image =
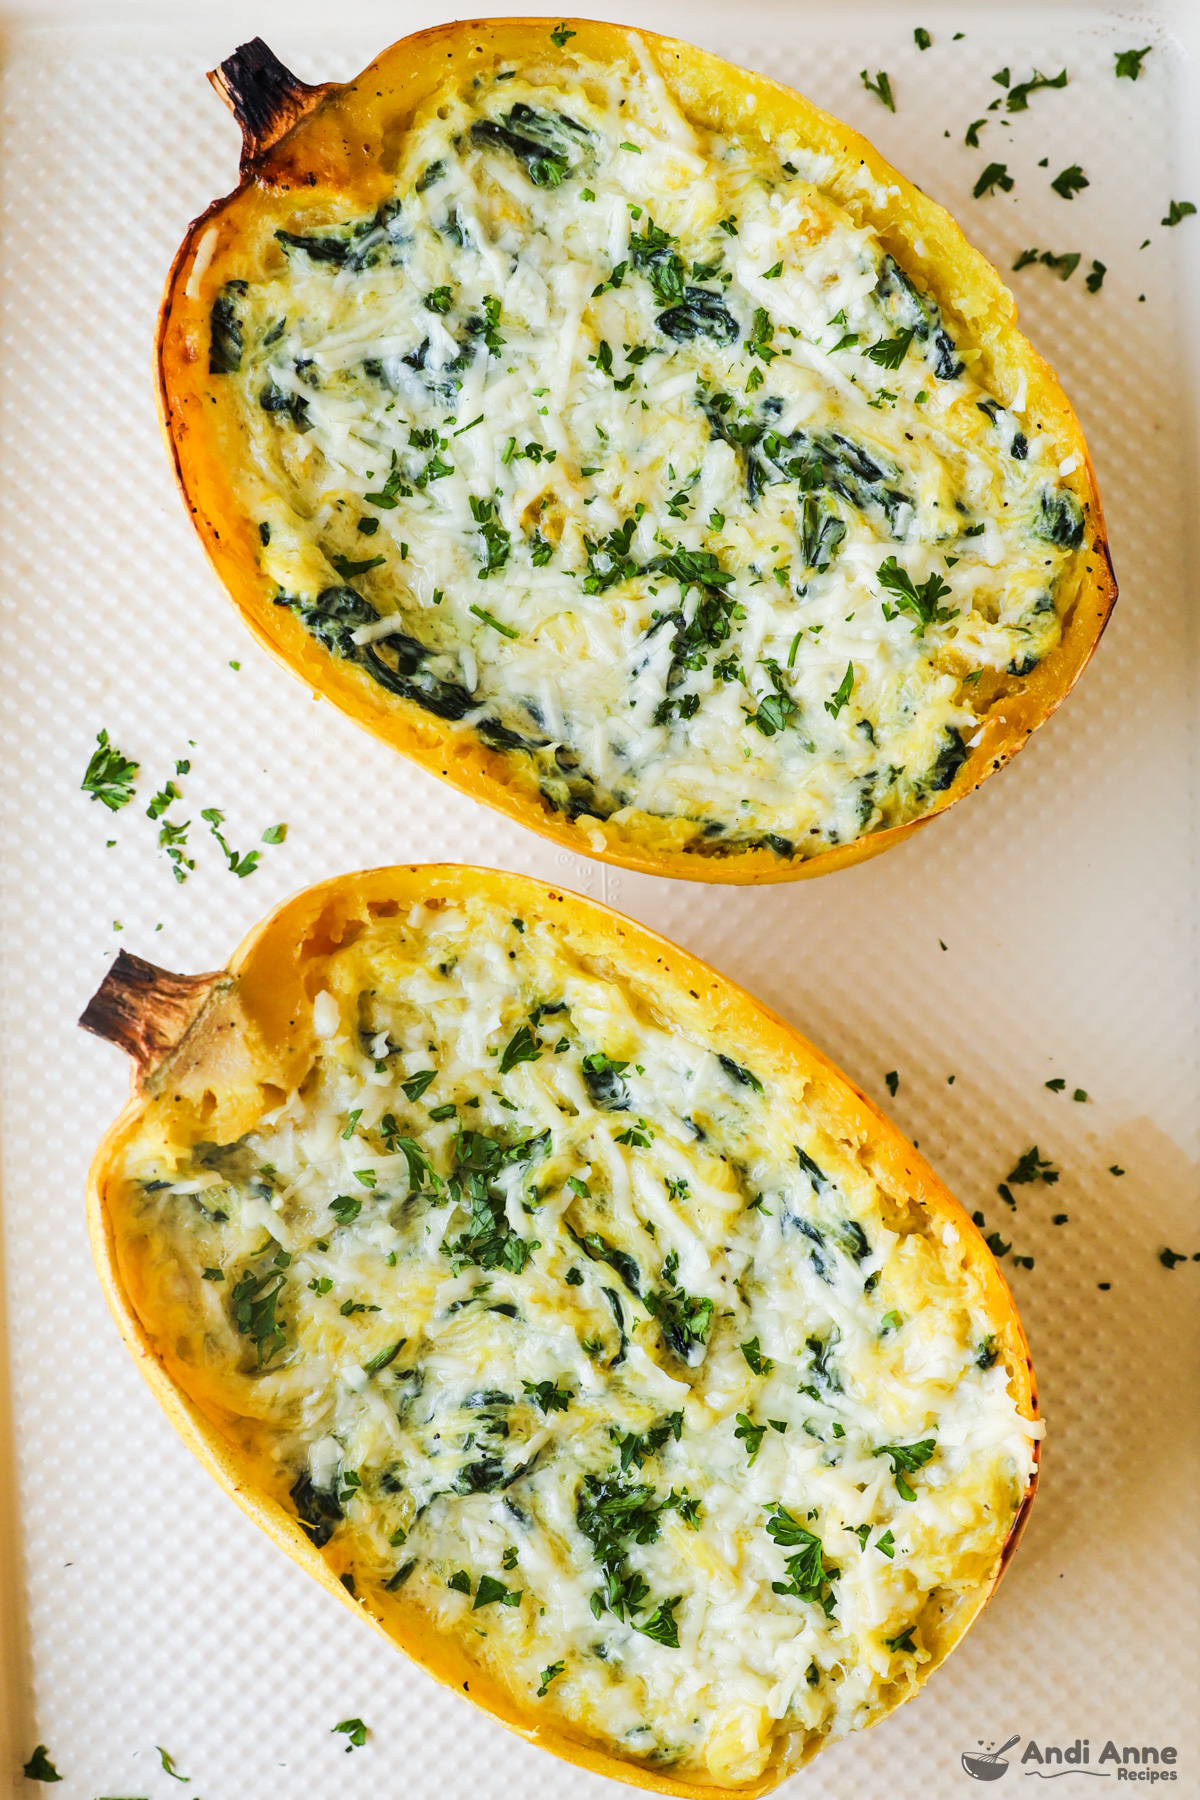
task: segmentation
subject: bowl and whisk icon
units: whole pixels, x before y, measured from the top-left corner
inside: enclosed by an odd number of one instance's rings
[[[1003,1760],[1004,1754],[1018,1742],[1020,1733],[1012,1735],[999,1749],[970,1753],[962,1753],[961,1761],[965,1772],[976,1780],[989,1781],[998,1780],[1008,1768],[1008,1763]]]

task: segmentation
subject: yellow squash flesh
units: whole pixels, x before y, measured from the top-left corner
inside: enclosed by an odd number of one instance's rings
[[[450,864],[380,869],[327,881],[284,903],[248,936],[224,972],[196,978],[173,977],[124,956],[80,1022],[126,1047],[135,1062],[132,1098],[95,1154],[88,1190],[89,1231],[101,1284],[121,1334],[168,1418],[203,1465],[267,1535],[332,1594],[428,1671],[526,1739],[575,1764],[660,1793],[711,1797],[764,1794],[822,1746],[818,1733],[794,1734],[788,1762],[779,1748],[760,1776],[742,1786],[704,1784],[612,1755],[599,1745],[576,1739],[493,1683],[453,1638],[439,1635],[401,1593],[352,1598],[340,1581],[337,1554],[316,1549],[287,1505],[278,1467],[248,1448],[248,1438],[197,1366],[180,1360],[174,1331],[157,1332],[138,1307],[139,1259],[123,1247],[119,1193],[124,1153],[132,1142],[160,1144],[168,1157],[200,1138],[225,1144],[246,1133],[302,1081],[317,1051],[311,1016],[330,956],[374,918],[404,915],[415,905],[480,899],[535,925],[548,925],[565,949],[609,971],[664,1019],[702,1043],[715,1038],[782,1092],[801,1092],[833,1138],[850,1146],[884,1192],[956,1233],[960,1264],[979,1289],[1016,1410],[1031,1421],[1037,1417],[1033,1374],[1017,1310],[995,1263],[970,1219],[897,1128],[793,1027],[698,960],[648,930],[594,902],[523,877]],[[907,1688],[898,1684],[882,1703],[890,1711],[947,1657],[986,1603],[1022,1531],[1036,1482],[1036,1467],[999,1556],[973,1588],[969,1584],[928,1635],[929,1656]]]
[[[162,424],[184,499],[214,567],[255,638],[299,678],[381,739],[455,787],[569,849],[643,872],[708,881],[762,883],[817,875],[877,855],[965,796],[1006,763],[1067,694],[1092,654],[1117,595],[1094,478],[1078,422],[1050,367],[1016,329],[1013,296],[944,209],[918,191],[861,137],[785,87],[677,40],[639,33],[641,43],[682,112],[703,126],[763,146],[795,141],[831,159],[822,187],[924,286],[953,327],[960,349],[978,353],[972,372],[1007,406],[1023,388],[1084,512],[1084,542],[1062,574],[1062,638],[1030,675],[1001,677],[963,767],[920,816],[804,858],[757,847],[715,855],[681,847],[679,824],[642,815],[629,830],[618,820],[576,822],[553,808],[504,754],[405,700],[389,697],[361,671],[328,655],[289,608],[274,605],[275,585],[262,570],[257,524],[240,503],[235,473],[241,448],[228,389],[208,374],[209,316],[223,282],[253,276],[274,253],[276,227],[308,230],[375,207],[392,189],[400,142],[417,110],[444,86],[460,89],[503,60],[545,59],[551,20],[507,19],[442,25],[393,45],[353,83],[308,89],[294,81],[256,121],[235,98],[246,136],[242,185],[193,223],[171,269],[162,308],[157,353]],[[633,66],[628,32],[607,24],[575,20],[560,56],[565,76],[574,60]]]

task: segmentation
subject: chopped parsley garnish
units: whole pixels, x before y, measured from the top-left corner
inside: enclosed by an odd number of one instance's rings
[[[398,505],[398,497],[408,497],[412,491],[404,484],[402,472],[397,465],[396,454],[393,450],[391,470],[381,490],[364,493],[364,502],[385,510],[392,510]],[[415,442],[417,434],[413,433],[410,441]]]
[[[884,1078],[890,1093],[894,1098],[897,1093],[899,1084],[898,1071],[891,1071],[886,1074]]]
[[[1066,1085],[1065,1078],[1053,1078],[1045,1082],[1045,1087],[1051,1091],[1059,1093],[1064,1090]]]
[[[258,1367],[263,1369],[286,1344],[286,1335],[276,1316],[277,1301],[286,1283],[286,1276],[272,1268],[260,1276],[248,1271],[231,1289],[231,1299],[235,1321],[239,1334],[249,1336],[256,1347]]]
[[[666,1286],[661,1289],[649,1290],[643,1298],[649,1312],[658,1319],[664,1340],[673,1354],[681,1361],[691,1365],[701,1360],[714,1313],[714,1303],[711,1298],[690,1296],[674,1282],[678,1267],[678,1252],[672,1251],[665,1260],[661,1273]]]
[[[417,1102],[436,1078],[436,1069],[430,1068],[418,1072],[401,1084],[402,1091],[410,1102]]]
[[[1132,49],[1114,54],[1115,60],[1115,74],[1117,78],[1127,78],[1136,81],[1140,76],[1143,60],[1151,52],[1152,46],[1147,46],[1139,50]]]
[[[1196,214],[1196,206],[1188,201],[1178,202],[1172,199],[1169,204],[1168,215],[1161,220],[1161,224],[1166,227],[1175,227],[1184,217]]]
[[[1048,1159],[1042,1159],[1036,1145],[1024,1152],[1006,1178],[1007,1182],[1017,1185],[1029,1184],[1039,1179],[1048,1185],[1059,1181],[1059,1173]]]
[[[924,51],[931,47],[932,38],[927,29],[919,27],[914,30],[914,40],[919,50]]]
[[[650,1594],[646,1582],[626,1561],[625,1550],[632,1544],[646,1545],[658,1540],[661,1514],[672,1501],[661,1501],[648,1483],[629,1483],[617,1475],[600,1476],[588,1473],[584,1479],[576,1504],[576,1520],[583,1535],[589,1539],[603,1576],[603,1585],[590,1596],[591,1611],[598,1620],[607,1609],[623,1620],[644,1609]]]
[[[340,1722],[331,1729],[333,1734],[345,1734],[348,1738],[345,1752],[349,1753],[355,1748],[364,1746],[367,1739],[368,1729],[360,1718],[350,1718]]]
[[[332,554],[328,560],[343,580],[349,580],[386,563],[386,557],[382,554],[373,558],[355,561],[339,554]]]
[[[1064,169],[1051,181],[1050,185],[1063,199],[1072,200],[1075,193],[1087,188],[1090,184],[1081,167],[1076,164]]]
[[[447,1580],[447,1587],[470,1597],[471,1590],[470,1577],[467,1571],[461,1570],[451,1575]]]
[[[565,1662],[560,1660],[552,1664],[540,1671],[540,1682],[536,1692],[538,1698],[544,1698],[551,1683],[563,1673],[565,1668]]]
[[[1010,114],[1028,110],[1028,98],[1031,93],[1044,88],[1064,88],[1069,84],[1065,68],[1055,78],[1047,78],[1035,70],[1031,79],[1027,82],[1013,85],[1007,94],[1006,109]]]
[[[672,247],[678,240],[656,224],[648,213],[642,233],[630,235],[630,248],[633,264],[648,279],[657,304],[665,308],[680,304],[686,297],[686,266],[681,256]]]
[[[1049,251],[1039,252],[1035,249],[1024,251],[1013,266],[1017,270],[1035,262],[1039,262],[1050,269],[1063,281],[1068,280],[1081,260],[1081,253],[1064,253],[1057,255]]]
[[[493,500],[472,496],[469,501],[472,516],[478,526],[484,549],[483,566],[478,573],[478,579],[485,579],[504,567],[509,557],[511,546],[511,537],[494,516],[495,508]],[[489,615],[472,606],[471,610],[508,637],[515,638],[520,634],[501,624]]]
[[[1085,284],[1089,292],[1094,293],[1099,291],[1103,283],[1104,278],[1107,272],[1107,266],[1098,260],[1093,261],[1091,270],[1085,279]]]
[[[847,664],[847,669],[840,685],[831,698],[825,702],[825,710],[836,719],[841,710],[850,700],[855,680],[855,673],[852,661]]]
[[[266,844],[274,846],[283,843],[286,839],[288,828],[287,823],[279,823],[268,828],[263,832],[261,841]]]
[[[863,86],[872,93],[892,112],[896,111],[894,98],[888,74],[883,71],[877,71],[875,81],[870,80],[868,70],[864,69],[860,75]]]
[[[799,712],[799,707],[785,687],[783,673],[774,659],[764,659],[763,664],[772,683],[773,690],[761,699],[756,710],[746,715],[749,722],[764,736],[769,738],[782,731]]]
[[[227,860],[230,872],[239,878],[244,878],[254,872],[260,860],[260,852],[255,850],[240,855],[229,847],[219,828],[224,821],[224,815],[216,808],[202,809],[201,817],[209,824],[211,834],[216,840]]]
[[[453,296],[451,287],[447,285],[437,287],[426,295],[423,302],[425,308],[433,313],[444,316],[450,312],[453,302]]]
[[[168,780],[161,789],[152,798],[146,810],[146,816],[156,822],[176,799],[182,798],[181,792],[172,780]]]
[[[483,1574],[480,1578],[473,1603],[472,1611],[497,1602],[509,1607],[518,1607],[523,1596],[523,1590],[517,1591],[509,1590],[499,1578]]]
[[[339,1195],[330,1202],[330,1210],[341,1225],[348,1225],[356,1219],[361,1211],[363,1202],[359,1198],[346,1195]]]
[[[39,1743],[28,1760],[23,1766],[23,1773],[26,1779],[41,1782],[57,1782],[63,1779],[50,1759],[45,1745]]]
[[[936,573],[931,574],[923,584],[916,585],[906,571],[899,566],[893,554],[887,558],[877,571],[879,584],[896,597],[894,609],[883,602],[884,619],[893,620],[901,611],[910,614],[916,621],[912,628],[915,636],[922,636],[927,626],[948,621],[957,616],[957,611],[941,608],[938,602],[952,590]]]
[[[751,1370],[757,1375],[768,1376],[774,1368],[774,1361],[762,1353],[757,1335],[739,1346],[744,1357]]]
[[[472,604],[468,610],[482,622],[510,640],[519,640],[521,634],[516,630],[506,625],[494,617],[491,613],[480,607]],[[489,571],[480,571],[482,575]]]
[[[737,1412],[734,1437],[746,1445],[749,1466],[753,1466],[759,1452],[767,1427],[763,1425],[756,1425],[745,1413]]]
[[[80,788],[112,812],[118,811],[133,799],[133,783],[141,767],[138,763],[127,758],[110,742],[106,730],[101,730],[97,737],[97,749],[91,757]]]
[[[567,28],[565,22],[561,22],[550,34],[551,41],[559,48],[564,48],[568,40],[577,34],[576,32]]]
[[[557,1380],[546,1379],[535,1383],[526,1379],[522,1384],[527,1397],[535,1402],[545,1416],[554,1411],[566,1412],[575,1395],[567,1389],[558,1389]]]
[[[774,1592],[825,1606],[828,1612],[832,1603],[827,1604],[827,1584],[838,1572],[836,1568],[825,1570],[822,1540],[794,1517],[777,1501],[766,1523],[767,1531],[777,1545],[794,1552],[786,1558],[787,1582],[772,1582]]]
[[[1173,1270],[1179,1263],[1185,1263],[1188,1259],[1186,1253],[1177,1253],[1165,1247],[1159,1254],[1158,1260],[1167,1270]]]
[[[621,1435],[614,1427],[610,1427],[610,1436],[620,1452],[620,1465],[622,1474],[627,1473],[631,1466],[635,1465],[640,1469],[649,1458],[653,1456],[672,1438],[678,1442],[682,1434],[683,1416],[682,1411],[677,1411],[641,1435],[631,1432]]]
[[[883,340],[869,347],[864,353],[867,360],[890,371],[897,371],[903,362],[914,337],[914,332],[911,328],[901,331],[892,338]]]
[[[928,1438],[910,1445],[887,1445],[876,1448],[872,1453],[875,1457],[886,1456],[890,1461],[897,1491],[905,1501],[915,1501],[916,1494],[905,1479],[906,1475],[923,1467],[932,1457],[936,1449],[936,1439]]]
[[[974,148],[980,148],[978,132],[988,122],[984,117],[969,123],[964,141],[967,146]]]
[[[663,1646],[675,1649],[679,1648],[678,1626],[673,1611],[681,1604],[682,1596],[676,1596],[662,1602],[642,1623],[635,1626],[637,1631]]]
[[[974,185],[973,194],[976,199],[981,198],[993,192],[997,187],[1006,192],[1012,191],[1014,180],[1008,173],[1006,163],[993,162],[986,166]]]
[[[520,1064],[540,1060],[542,1053],[528,1025],[521,1025],[503,1051],[498,1067],[499,1074],[504,1075]]]

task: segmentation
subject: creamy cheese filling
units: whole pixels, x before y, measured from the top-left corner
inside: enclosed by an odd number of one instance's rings
[[[368,217],[277,231],[252,281],[229,281],[213,305],[211,369],[236,387],[245,449],[244,504],[260,524],[263,569],[332,656],[352,659],[387,690],[478,733],[556,808],[644,831],[671,821],[683,845],[716,854],[767,843],[781,854],[811,854],[921,813],[953,779],[983,711],[1059,641],[1059,578],[1081,540],[1082,517],[1037,420],[1004,408],[977,383],[935,304],[822,187],[823,162],[795,145],[774,150],[710,133],[682,116],[631,34],[641,70],[501,68],[421,109],[404,141],[394,194]]]
[[[126,1155],[117,1234],[140,1310],[175,1356],[182,1380],[209,1401],[366,1605],[398,1593],[524,1704],[613,1751],[723,1781],[750,1780],[790,1743],[837,1736],[872,1721],[918,1680],[956,1606],[989,1581],[1031,1471],[1036,1427],[1017,1414],[979,1287],[955,1231],[878,1185],[858,1147],[837,1136],[806,1097],[680,1029],[652,998],[566,948],[552,927],[476,899],[377,920],[325,963],[312,1009],[315,1055],[307,1076],[234,1144],[135,1138]]]

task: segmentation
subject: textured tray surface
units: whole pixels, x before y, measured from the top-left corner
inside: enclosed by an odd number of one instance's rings
[[[919,54],[907,15],[859,28],[851,5],[833,23],[797,6],[774,37],[705,30],[713,49],[791,82],[868,132],[1006,270],[1029,245],[1085,255],[1067,284],[1039,266],[1012,276],[1026,328],[1076,401],[1096,462],[1124,597],[1083,685],[1005,775],[896,854],[825,881],[750,893],[620,875],[560,853],[410,768],[299,687],[251,645],[210,575],[171,484],[154,417],[149,358],[160,283],[187,220],[233,181],[237,136],[202,76],[229,44],[180,43],[140,50],[125,37],[15,35],[0,87],[0,531],[4,638],[1,1157],[20,1547],[18,1762],[42,1739],[64,1775],[63,1798],[172,1791],[230,1800],[366,1795],[593,1796],[617,1791],[529,1749],[431,1683],[305,1580],[206,1479],[160,1416],[111,1326],[90,1266],[81,1197],[88,1156],[126,1085],[117,1056],[73,1024],[119,944],[180,970],[219,967],[251,923],[288,891],[353,865],[449,857],[534,872],[608,900],[685,943],[794,1020],[909,1130],[958,1195],[1036,1264],[1012,1271],[1049,1422],[1041,1500],[995,1603],[923,1697],[875,1732],[835,1748],[790,1790],[818,1797],[969,1792],[959,1754],[1012,1735],[1055,1743],[1179,1745],[1177,1794],[1200,1794],[1195,1305],[1200,1264],[1164,1271],[1158,1250],[1198,1251],[1193,663],[1181,514],[1187,467],[1181,239],[1158,224],[1177,188],[1172,129],[1184,73],[1155,30],[1045,9],[1033,26],[998,7],[929,16],[935,47]],[[143,809],[179,757],[197,870],[176,888]],[[142,764],[138,803],[113,818],[77,790],[99,728]],[[387,26],[331,56],[263,10],[253,21],[305,78],[351,75],[387,40]],[[290,831],[246,881],[233,878],[198,815],[217,805],[239,850],[280,819]],[[1003,65],[1071,74],[1067,91],[1034,94],[1026,114],[987,113]],[[1015,1218],[995,1188],[1033,1142],[1062,1172],[1057,1186],[1020,1187]],[[1014,192],[975,202],[971,185],[988,160],[1008,161]],[[1112,50],[1156,42],[1138,84],[1113,80]],[[859,82],[862,60],[890,72],[899,110],[888,114]],[[1049,176],[1078,161],[1092,185],[1068,205],[1048,188]],[[351,1714],[369,1723],[371,1743],[347,1757],[331,1726]],[[153,1745],[167,1746],[193,1785],[169,1783]],[[1093,257],[1109,265],[1098,295],[1082,279]],[[981,151],[963,146],[966,124],[984,115]],[[679,7],[673,28],[703,34]]]

